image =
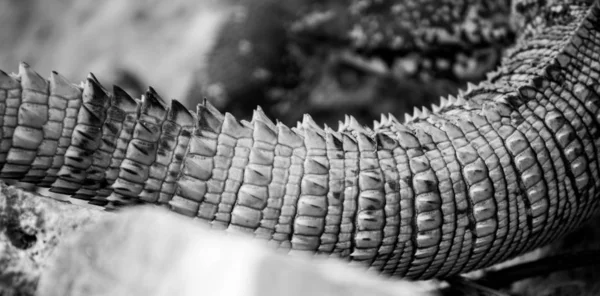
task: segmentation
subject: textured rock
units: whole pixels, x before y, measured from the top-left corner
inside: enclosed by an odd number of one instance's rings
[[[96,220],[105,213],[96,210],[84,208],[67,203],[60,202],[34,194],[23,191],[0,182],[0,295],[30,295],[34,292],[40,274],[46,265],[46,261],[64,235],[75,232]]]
[[[245,238],[204,230],[201,225],[171,213],[143,207],[98,224],[81,235],[74,238],[60,248],[50,267],[40,280],[39,291],[47,295],[266,295],[434,295],[428,291],[432,286],[422,283],[411,283],[403,281],[386,282],[332,260],[313,259],[306,261],[273,253],[257,242]]]

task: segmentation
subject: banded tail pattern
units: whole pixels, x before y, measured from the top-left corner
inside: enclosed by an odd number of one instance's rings
[[[169,105],[151,88],[138,100],[116,87],[109,93],[92,74],[81,85],[73,85],[54,71],[46,81],[25,64],[20,65],[18,74],[0,73],[0,178],[24,181],[95,204],[109,206],[140,203],[161,204],[181,214],[204,221],[216,229],[246,232],[291,252],[325,253],[361,262],[380,272],[415,279],[449,276],[490,265],[552,241],[577,227],[598,209],[600,182],[600,4],[577,3],[563,6],[550,21],[538,20],[506,55],[501,66],[479,85],[471,85],[456,97],[443,98],[440,104],[408,114],[403,124],[391,115],[383,115],[373,128],[365,127],[349,116],[337,129],[319,127],[308,115],[294,128],[268,119],[259,107],[250,121],[238,120],[228,113],[223,114],[205,100],[193,114],[174,99]]]

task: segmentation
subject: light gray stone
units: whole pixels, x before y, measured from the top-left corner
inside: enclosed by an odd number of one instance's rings
[[[40,295],[201,295],[249,296],[290,295],[430,295],[431,285],[407,282],[396,279],[385,281],[367,272],[330,259],[300,258],[278,254],[261,243],[246,237],[211,231],[199,223],[156,208],[142,208],[128,211],[96,225],[90,230],[68,241],[58,250],[52,264],[42,277],[39,286]]]

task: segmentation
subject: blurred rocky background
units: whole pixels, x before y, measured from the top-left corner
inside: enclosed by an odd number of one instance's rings
[[[54,69],[75,82],[85,78],[88,72],[92,72],[106,85],[117,84],[138,95],[151,85],[166,99],[178,99],[192,109],[205,96],[221,110],[228,111],[239,117],[249,117],[256,105],[261,105],[267,114],[289,124],[301,119],[302,113],[311,113],[317,122],[335,124],[347,113],[354,115],[364,124],[369,124],[383,112],[396,114],[399,118],[414,107],[438,101],[440,95],[454,94],[468,82],[477,82],[499,63],[502,50],[512,42],[513,35],[509,25],[509,1],[467,1],[462,5],[436,0],[413,1],[317,0],[216,0],[130,1],[108,0],[1,0],[0,9],[0,70],[16,70],[18,61],[26,61],[44,76]]]

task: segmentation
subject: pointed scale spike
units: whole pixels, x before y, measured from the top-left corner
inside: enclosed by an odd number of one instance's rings
[[[267,115],[266,115],[263,110],[260,106],[256,106],[258,107],[254,110],[253,115],[252,121],[260,121],[266,124],[270,129],[275,130],[276,130],[276,126],[275,123],[273,123],[271,119],[269,119]]]
[[[456,97],[452,95],[449,95],[448,97],[448,101],[447,106],[452,106],[456,105],[456,101],[457,101]]]
[[[61,118],[62,122],[61,131],[61,135],[57,146],[56,153],[54,153],[51,167],[46,171],[46,175],[39,185],[43,187],[49,187],[56,180],[58,171],[62,166],[64,159],[64,155],[71,142],[74,128],[77,123],[78,112],[81,106],[81,99],[82,89],[69,81],[57,72],[52,71],[49,80],[50,99],[49,100],[49,110],[50,118]],[[65,115],[59,116],[52,115],[58,112]],[[61,98],[61,100],[57,100],[52,97]]]
[[[338,127],[337,131],[340,132],[344,131],[346,128],[346,127],[345,123],[340,120],[338,122]]]
[[[383,126],[387,126],[389,123],[389,119],[383,112],[380,116],[380,124]]]
[[[74,84],[69,81],[62,75],[52,70],[49,80],[50,94],[54,94],[58,95],[63,98],[67,98],[69,100],[75,100],[81,95],[82,89],[78,87]]]
[[[82,106],[79,110],[77,118],[77,124],[74,129],[70,145],[65,153],[64,164],[56,174],[58,178],[52,185],[50,192],[66,194],[73,194],[83,185],[83,181],[86,177],[86,172],[92,163],[91,161],[81,161],[82,159],[91,158],[98,147],[102,137],[101,128],[105,120],[110,100],[107,94],[93,77],[87,77],[82,94]]]
[[[202,104],[199,104],[197,108],[197,117],[198,127],[200,130],[209,131],[215,133],[219,133],[221,129],[222,124],[224,117],[208,100],[204,99]],[[251,128],[253,126],[249,123]]]
[[[229,113],[226,113],[223,120],[222,129],[222,133],[230,136],[236,139],[245,138],[252,138],[252,129],[247,126],[243,125],[242,123],[237,121],[233,115]]]
[[[404,118],[405,118],[404,122],[407,123],[412,121],[413,119],[413,118],[409,113],[405,113]]]
[[[141,112],[143,114],[151,116],[160,120],[164,118],[167,113],[167,109],[166,105],[161,97],[151,88],[149,88],[144,96],[142,97]]]
[[[360,151],[376,151],[377,149],[377,138],[373,138],[371,137],[367,134],[360,132],[358,132],[356,137],[358,146]]]
[[[308,127],[304,129],[304,142],[306,147],[308,151],[314,150],[318,150],[326,148],[325,135],[324,131],[323,130],[323,135],[320,134],[317,129],[310,127]]]
[[[326,126],[324,130],[325,130],[326,136],[326,141],[328,149],[330,151],[329,147],[335,147],[336,150],[341,151],[343,150],[343,146],[342,137],[341,133],[337,132]]]
[[[350,125],[351,119],[349,115],[344,115],[344,124],[346,127],[350,127]]]
[[[321,127],[317,124],[309,114],[304,114],[303,117],[303,121],[302,123],[305,128],[312,128],[318,131],[319,132],[323,133],[323,131]]]
[[[305,146],[304,145],[304,141],[302,137],[287,126],[282,123],[277,124],[278,130],[278,142],[280,143],[284,143],[288,146],[293,148],[297,148]]]
[[[354,116],[349,116],[349,128],[358,132],[361,132],[367,134],[371,134],[372,132],[372,131],[359,123]]]
[[[172,121],[182,126],[193,125],[194,121],[194,117],[190,111],[182,104],[176,100],[171,100],[171,106],[169,110],[167,115],[167,119]]]
[[[270,125],[261,120],[255,120],[253,126],[253,138],[258,141],[265,143],[269,143],[273,148],[277,143],[277,130],[275,125]]]
[[[19,71],[18,75],[21,81],[22,87],[25,89],[29,89],[37,91],[42,91],[40,92],[45,93],[48,91],[47,86],[48,85],[47,81],[36,72],[26,63],[22,62],[19,66]],[[38,102],[42,104],[46,104],[48,102]]]
[[[458,96],[456,101],[456,105],[459,106],[463,106],[467,104],[467,102],[464,98],[463,96]]]
[[[111,103],[109,108],[103,126],[100,146],[94,151],[92,164],[86,171],[86,176],[82,187],[71,197],[89,201],[93,199],[93,203],[106,202],[104,198],[112,193],[112,187],[107,185],[112,185],[115,179],[115,165],[112,161],[119,162],[119,167],[122,161],[116,159],[114,153],[119,143],[124,147],[123,143],[124,137],[128,137],[132,134],[127,130],[132,126],[134,116],[137,117],[138,105],[131,97],[118,87],[113,86],[114,93],[109,95]],[[164,149],[165,145],[160,145],[158,149]],[[148,125],[144,125],[145,130]],[[102,161],[107,159],[111,161]],[[160,131],[160,128],[155,129]]]
[[[431,112],[427,107],[423,106],[422,109],[421,118],[424,119],[428,118],[430,116]]]
[[[126,92],[121,88],[118,86],[114,85],[113,88],[113,99],[112,97],[113,102],[112,105],[126,112],[130,112],[133,111],[138,108],[138,102],[134,99]]]
[[[211,101],[205,98],[203,100],[203,106],[209,111],[216,117],[220,119],[222,121],[224,117],[224,116],[211,102]]]
[[[431,108],[433,113],[438,113],[440,112],[442,108],[440,106],[433,104],[432,103]]]
[[[467,90],[465,91],[469,92],[473,91],[476,87],[476,85],[470,82],[467,82]]]
[[[88,117],[89,123],[94,126],[103,124],[107,108],[110,101],[108,95],[102,87],[97,81],[90,77],[88,77],[85,84],[83,89],[82,100],[83,105],[89,110]],[[79,118],[78,121],[82,121]]]
[[[105,124],[116,126],[121,126],[115,138],[106,138],[109,139],[114,139],[114,148],[108,149],[112,155],[109,166],[105,168],[100,179],[105,179],[100,182],[106,184],[90,193],[91,186],[94,184],[89,175],[86,177],[86,181],[90,186],[86,186],[76,193],[79,198],[88,199],[91,197],[90,203],[94,203],[98,204],[107,203],[106,199],[113,191],[112,185],[118,177],[121,165],[125,156],[128,144],[132,140],[141,105],[141,101],[134,99],[126,92],[118,86],[113,85],[113,92],[111,106]],[[103,131],[105,136],[110,132],[110,128]],[[116,114],[120,114],[121,118],[115,117]],[[92,176],[92,179],[99,179]]]
[[[378,130],[382,127],[381,126],[379,122],[380,121],[374,120],[373,123],[373,129],[377,131]]]
[[[439,105],[441,109],[442,109],[448,106],[449,103],[447,98],[444,97],[440,97],[440,103]]]
[[[88,72],[88,77],[86,78],[91,79],[98,85],[96,86],[100,87],[104,92],[108,92],[107,91],[100,82],[94,74],[90,72],[89,74]]]
[[[48,82],[25,63],[21,63],[19,67],[19,75],[22,89],[20,105],[17,112],[17,125],[12,136],[12,145],[7,154],[6,163],[0,172],[0,177],[5,178],[18,179],[22,181],[34,183],[41,181],[50,165],[52,160],[51,156],[55,153],[56,142],[60,136],[55,122],[48,122],[49,117],[48,94]],[[43,133],[47,127],[48,133]]]
[[[1,70],[0,71],[0,89],[11,89],[19,87],[19,82],[10,75],[5,72]]]
[[[139,198],[147,202],[165,204],[172,200],[174,194],[177,189],[175,185],[178,176],[181,171],[181,166],[184,160],[184,154],[188,147],[196,120],[192,113],[178,101],[173,99],[167,115],[167,121],[163,122],[161,134],[157,143],[156,158],[154,163],[150,165],[149,172],[155,172],[150,174],[144,185],[143,191],[139,194]],[[162,170],[165,166],[169,170]]]
[[[421,110],[417,107],[415,106],[413,109],[413,115],[412,115],[414,119],[420,119],[422,115]]]

